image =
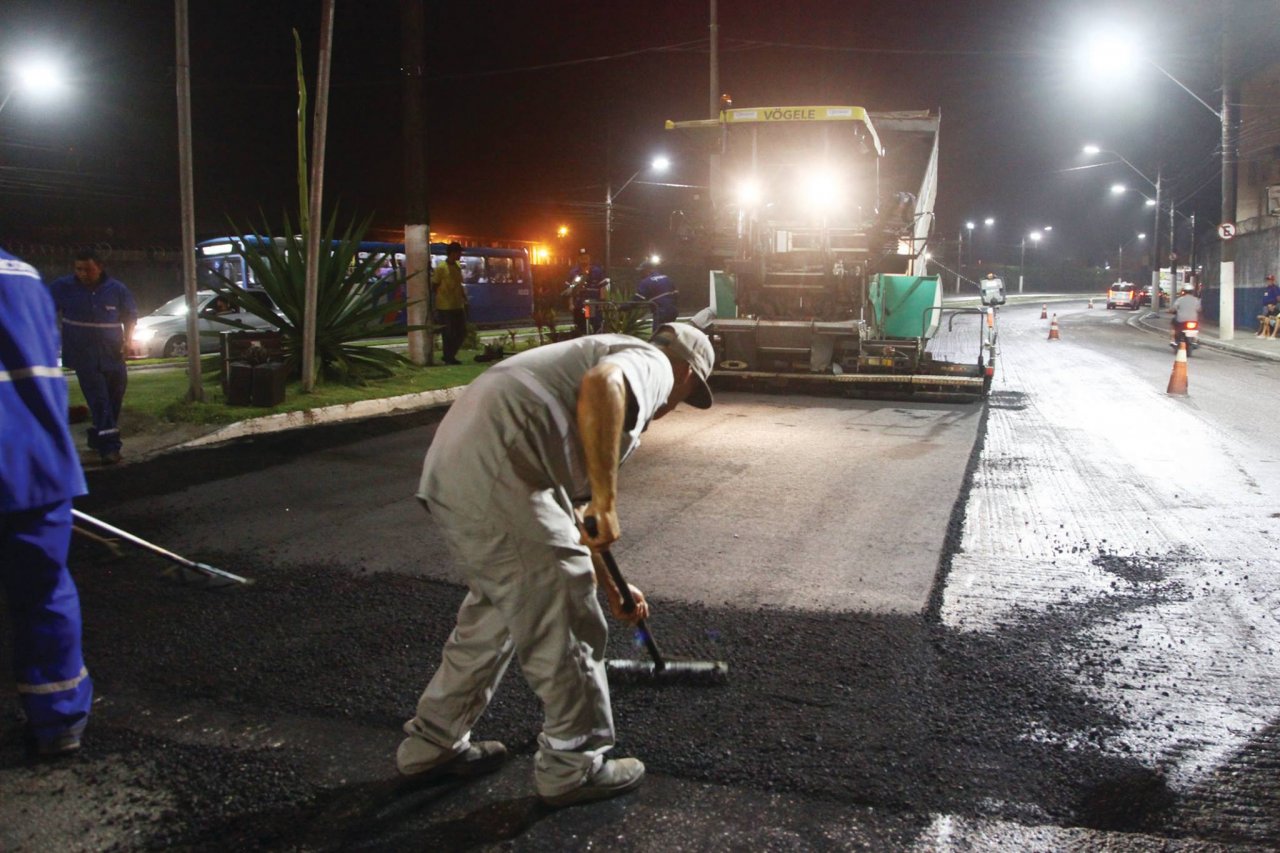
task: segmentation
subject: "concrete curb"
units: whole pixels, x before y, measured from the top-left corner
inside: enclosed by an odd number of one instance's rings
[[[405,413],[449,405],[458,399],[467,385],[436,390],[261,417],[234,423],[210,433],[174,447],[170,451],[182,450],[213,445],[241,438],[321,425],[341,423],[397,413]]]

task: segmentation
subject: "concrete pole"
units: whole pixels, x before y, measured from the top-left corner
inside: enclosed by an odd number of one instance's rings
[[[610,276],[611,264],[611,242],[613,227],[613,194],[611,189],[611,185],[607,185],[606,196],[605,250],[605,262],[604,273],[606,277]]]
[[[322,215],[323,183],[330,71],[333,35],[333,23],[336,0],[324,0],[322,13],[316,94],[313,122],[308,231],[306,248],[307,254],[303,319],[302,374],[302,388],[305,393],[312,391],[315,385],[317,368],[315,351],[320,245],[323,227]],[[325,251],[331,251],[331,247],[325,247]]]
[[[181,248],[183,285],[187,306],[186,324],[188,345],[188,366],[189,384],[187,400],[199,402],[204,400],[201,368],[197,308],[197,290],[195,260],[195,235],[190,87],[189,21],[187,0],[175,0],[176,58],[182,243]]]
[[[1162,165],[1157,171],[1155,186],[1155,206],[1153,234],[1151,282],[1152,280],[1152,309],[1158,314],[1161,306],[1160,278],[1161,261],[1160,254],[1160,240],[1161,224],[1160,220],[1162,187]]]
[[[1228,2],[1223,9],[1221,44],[1222,97],[1220,114],[1222,163],[1221,176],[1221,223],[1234,223],[1236,212],[1236,142],[1233,130],[1232,111],[1236,93],[1233,79],[1230,46],[1230,26],[1232,3]],[[1219,323],[1219,340],[1229,341],[1235,339],[1234,263],[1235,253],[1235,240],[1222,240],[1221,245]]]
[[[427,96],[425,80],[426,49],[424,0],[401,0],[402,70],[404,77],[403,101],[404,129],[405,215],[404,238],[406,257],[405,269],[408,325],[427,327],[408,331],[408,357],[415,365],[426,366],[434,364],[434,331],[429,326],[431,312],[429,281],[429,249],[430,235],[426,169],[427,142],[426,137]]]
[[[1023,293],[1024,281],[1025,251],[1026,239],[1024,235],[1021,242],[1018,290],[1019,294]]]

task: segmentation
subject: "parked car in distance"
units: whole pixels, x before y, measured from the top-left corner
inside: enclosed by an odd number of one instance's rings
[[[1126,282],[1114,282],[1108,290],[1106,308],[1111,309],[1121,307],[1135,310],[1139,308],[1142,300],[1142,292],[1136,285]]]
[[[136,358],[181,357],[188,355],[186,296],[174,297],[146,316],[139,318],[130,343],[130,356]],[[258,330],[272,330],[276,328],[252,313],[232,309],[211,290],[197,291],[199,342],[200,351],[206,353],[219,351],[219,333],[240,330],[219,320],[223,319],[238,322]],[[264,301],[269,298],[264,294],[259,294]]]

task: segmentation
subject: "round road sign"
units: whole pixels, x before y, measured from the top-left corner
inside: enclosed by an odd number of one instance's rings
[[[1236,234],[1236,227],[1234,223],[1222,223],[1218,228],[1218,233],[1223,240],[1231,240]]]

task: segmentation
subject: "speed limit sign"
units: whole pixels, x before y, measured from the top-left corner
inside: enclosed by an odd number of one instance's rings
[[[1231,240],[1236,234],[1236,227],[1235,223],[1222,223],[1218,228],[1218,233],[1223,240]]]

